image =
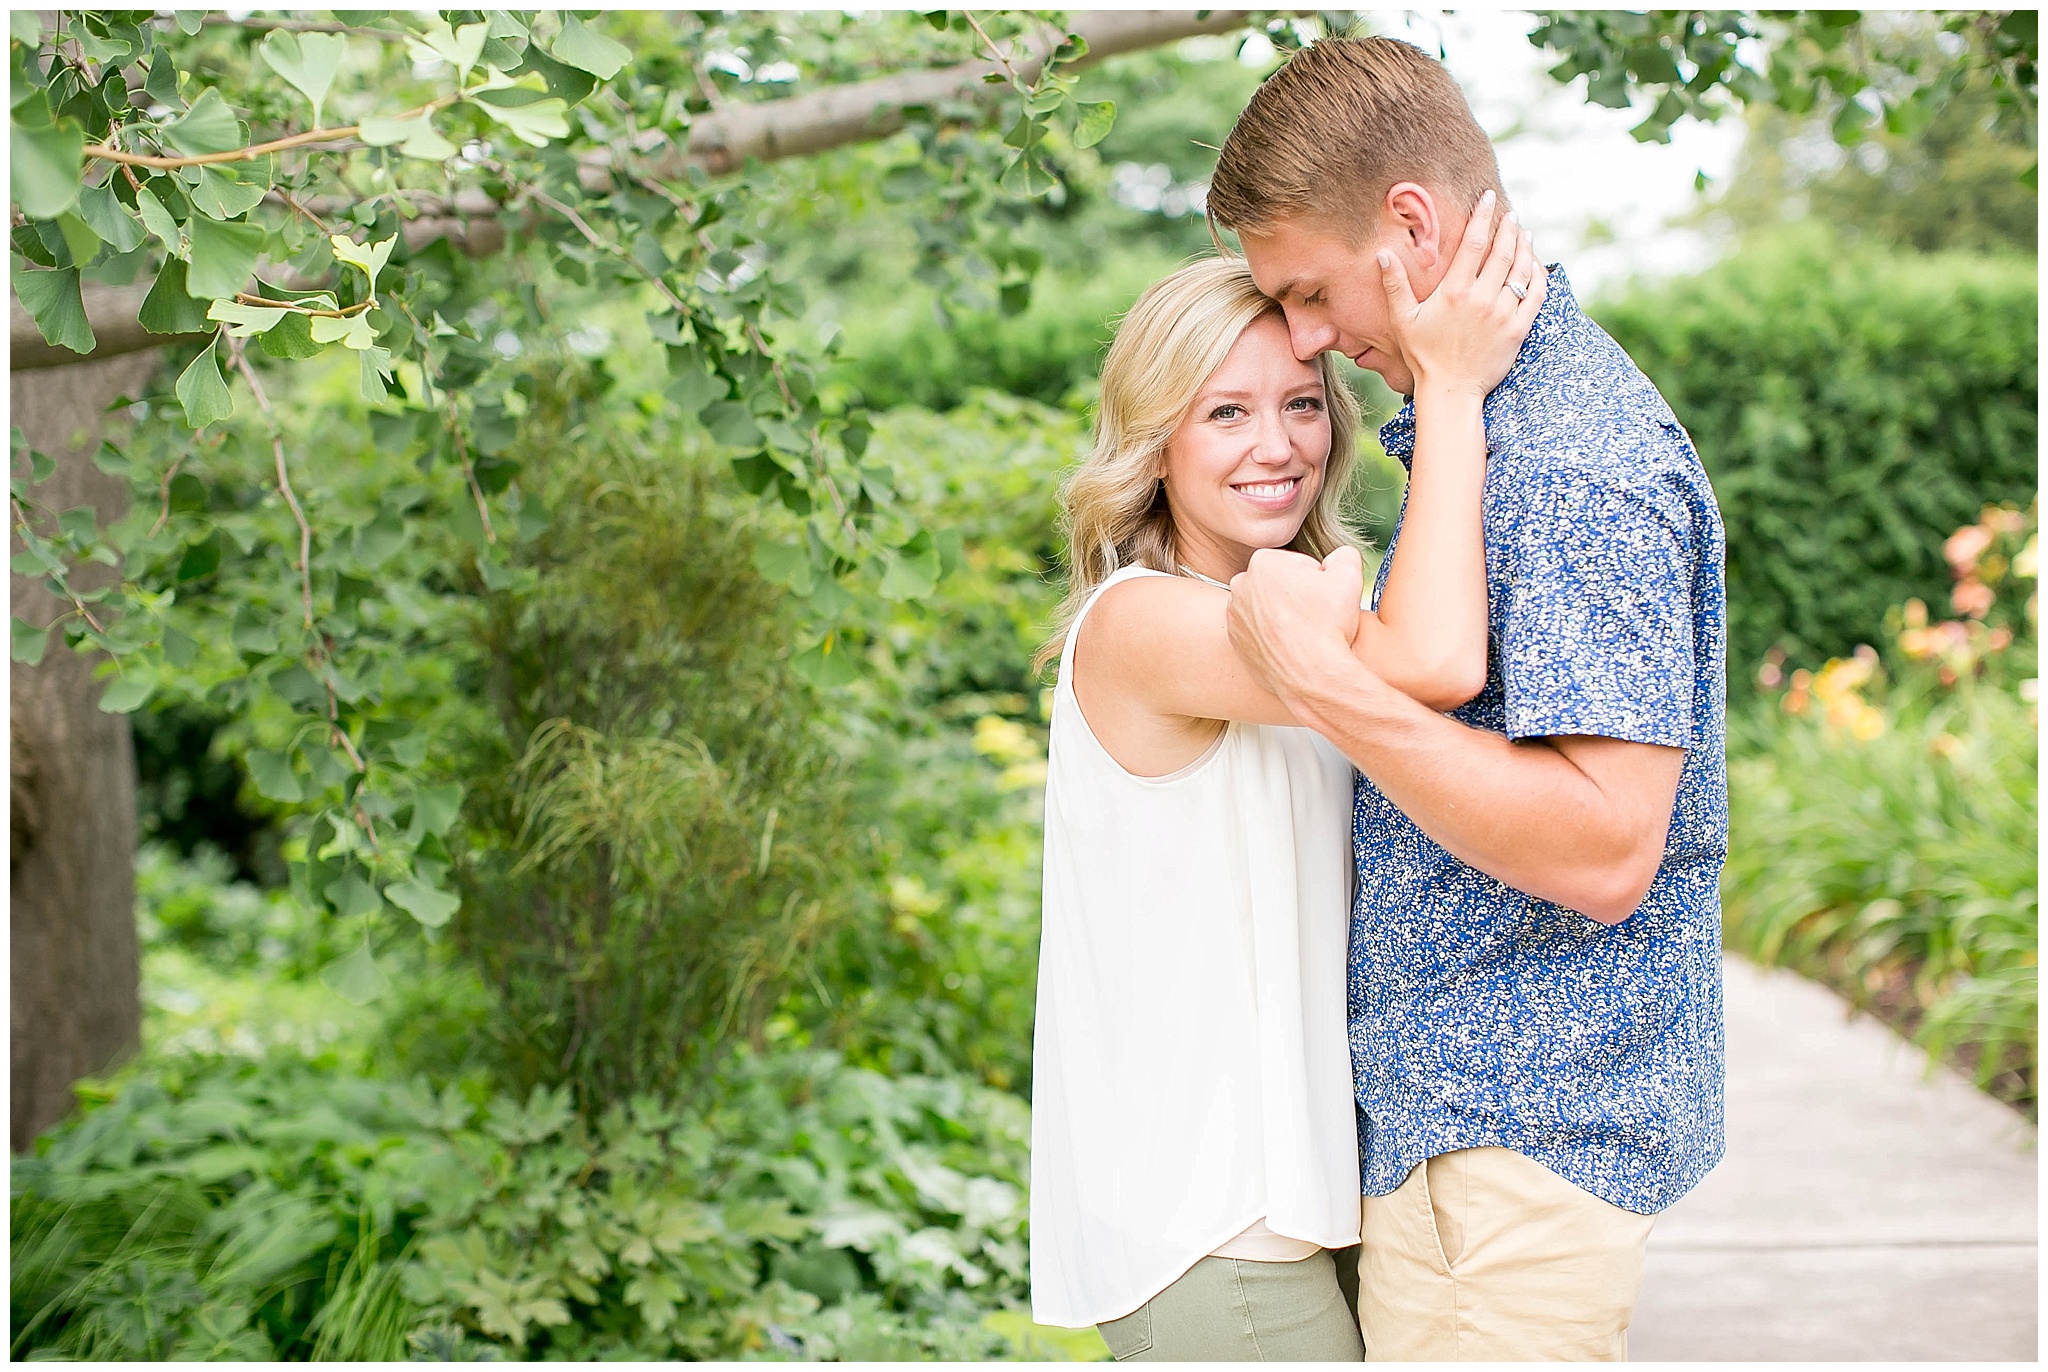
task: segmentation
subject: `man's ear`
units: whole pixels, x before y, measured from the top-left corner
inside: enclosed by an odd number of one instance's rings
[[[1419,183],[1404,181],[1390,186],[1383,205],[1382,224],[1385,229],[1405,240],[1416,262],[1427,272],[1433,272],[1443,260],[1442,222],[1433,194]]]

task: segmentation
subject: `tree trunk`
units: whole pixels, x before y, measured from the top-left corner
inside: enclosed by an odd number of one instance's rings
[[[134,914],[135,768],[128,719],[96,709],[103,684],[90,676],[99,658],[74,653],[54,633],[41,664],[12,664],[10,688],[11,784],[11,1148],[29,1149],[36,1135],[71,1112],[73,1082],[117,1064],[139,1041],[139,954]],[[57,460],[57,471],[30,495],[55,511],[91,503],[104,523],[127,508],[126,483],[101,473],[90,459],[100,440],[105,408],[116,396],[138,392],[158,360],[148,352],[11,377],[11,418],[31,447]],[[11,573],[11,612],[31,624],[48,625],[67,608],[36,579]],[[81,590],[115,575],[111,569],[89,565],[73,575]]]

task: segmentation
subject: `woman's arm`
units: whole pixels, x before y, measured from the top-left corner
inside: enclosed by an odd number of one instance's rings
[[[1448,711],[1468,701],[1484,687],[1487,672],[1488,608],[1480,506],[1485,474],[1485,441],[1480,398],[1455,392],[1432,393],[1417,382],[1415,447],[1398,548],[1377,611],[1363,610],[1353,652],[1384,681],[1434,711]]]
[[[1431,710],[1449,710],[1476,696],[1486,683],[1489,609],[1480,510],[1485,474],[1484,398],[1510,369],[1544,296],[1544,284],[1528,235],[1510,218],[1492,235],[1493,200],[1483,198],[1471,217],[1452,268],[1426,302],[1415,303],[1398,259],[1383,253],[1380,260],[1398,345],[1415,378],[1415,446],[1398,549],[1376,612],[1366,611],[1352,647],[1363,663],[1385,681]],[[1520,300],[1504,286],[1535,281]]]

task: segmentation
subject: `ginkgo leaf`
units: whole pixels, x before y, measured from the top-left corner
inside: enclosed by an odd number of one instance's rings
[[[97,341],[88,321],[82,299],[79,271],[75,267],[58,271],[14,271],[13,282],[16,294],[30,313],[46,341],[82,353],[92,352]]]
[[[390,256],[396,242],[395,234],[379,243],[373,244],[358,244],[345,235],[335,234],[330,237],[333,254],[337,261],[353,265],[364,271],[369,280],[370,298],[374,301],[378,275]]]
[[[311,337],[315,343],[325,344],[339,341],[351,349],[367,349],[375,345],[374,332],[367,319],[367,310],[347,318],[337,318],[330,316],[313,316],[310,320]]]
[[[174,391],[184,410],[189,428],[196,429],[232,415],[233,399],[220,371],[216,356],[218,345],[217,339],[196,356],[176,381]]]
[[[398,147],[402,155],[423,160],[443,161],[456,155],[458,149],[434,129],[430,120],[423,117],[407,139]]]
[[[137,208],[144,224],[175,256],[182,253],[182,237],[178,223],[152,191],[146,185],[136,192]]]
[[[552,55],[557,61],[590,73],[602,80],[610,80],[632,56],[628,48],[586,26],[572,11],[564,10],[561,14],[563,28],[553,44]]]
[[[407,912],[422,925],[429,928],[438,928],[445,925],[459,907],[459,898],[449,893],[435,889],[416,878],[410,878],[402,882],[395,883],[386,889],[385,895],[391,902]]]
[[[207,319],[230,325],[228,332],[231,337],[246,338],[261,334],[275,325],[289,313],[287,309],[247,305],[232,300],[214,300],[208,310]]]
[[[272,30],[259,47],[259,53],[268,65],[310,101],[313,107],[313,127],[320,127],[324,102],[347,48],[347,38],[341,35],[311,33],[297,34],[284,30]]]
[[[32,125],[18,111],[11,127],[11,194],[26,215],[50,219],[73,207],[79,195],[84,133],[77,120],[63,119],[54,124]]]
[[[199,170],[200,184],[189,193],[193,205],[208,217],[220,220],[236,219],[261,202],[269,189],[268,180],[244,181],[230,171],[207,165]]]
[[[377,147],[394,145],[406,140],[415,125],[423,120],[425,116],[418,115],[410,117],[368,117],[359,122],[358,137],[367,145]]]
[[[366,1004],[376,999],[389,989],[389,979],[379,966],[365,937],[365,942],[352,952],[327,964],[320,973],[321,981],[350,1002],[359,1005]]]
[[[440,162],[455,155],[458,149],[435,131],[427,115],[405,118],[373,118],[364,120],[360,128],[360,137],[372,146],[398,146],[402,155]]]
[[[117,253],[127,253],[141,244],[147,233],[145,226],[122,206],[109,186],[81,187],[77,211],[100,238],[111,244]]]
[[[234,295],[248,283],[267,239],[262,226],[246,222],[221,222],[196,214],[185,225],[189,248],[186,289],[193,298],[209,300]]]
[[[190,156],[227,152],[243,146],[248,130],[235,117],[218,90],[209,87],[202,92],[179,118],[165,127],[163,137],[177,152]]]
[[[1113,101],[1095,102],[1083,102],[1077,105],[1079,116],[1074,137],[1075,147],[1089,148],[1103,141],[1113,128],[1118,108]]]
[[[103,694],[99,703],[99,710],[112,714],[132,713],[148,699],[154,689],[151,682],[134,677],[116,679]]]
[[[485,102],[477,102],[479,107],[523,141],[535,147],[546,146],[550,139],[566,137],[570,131],[566,120],[567,103],[558,97],[547,97],[527,104],[516,106],[501,106]]]
[[[460,80],[467,80],[468,74],[478,61],[489,31],[488,23],[476,23],[453,29],[445,18],[436,15],[429,22],[424,32],[409,39],[408,45],[415,60],[433,61],[437,59],[455,65]]]

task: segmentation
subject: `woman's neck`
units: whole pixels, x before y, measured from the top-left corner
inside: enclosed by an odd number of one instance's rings
[[[1177,550],[1180,567],[1226,587],[1232,578],[1247,570],[1253,549],[1201,538],[1182,537]]]

